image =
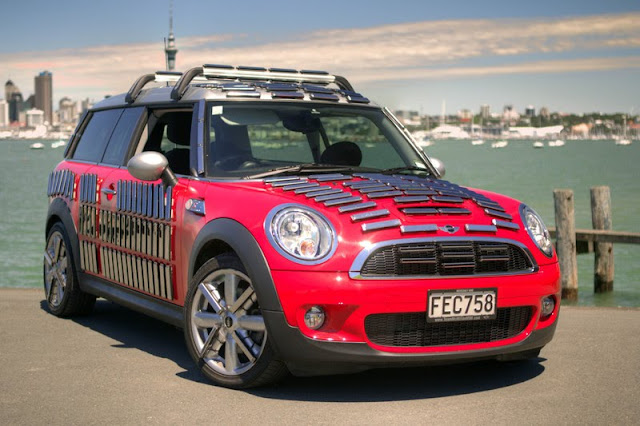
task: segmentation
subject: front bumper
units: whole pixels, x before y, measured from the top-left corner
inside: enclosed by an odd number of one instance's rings
[[[284,360],[291,373],[297,376],[309,376],[360,372],[373,368],[396,367],[404,367],[458,363],[500,358],[505,355],[541,348],[552,340],[556,327],[557,321],[544,329],[533,331],[526,339],[514,344],[486,349],[429,353],[401,353],[381,351],[373,348],[366,343],[349,343],[313,340],[302,335],[298,329],[287,324],[281,312],[262,311],[269,330],[271,345],[282,360]]]
[[[361,371],[374,367],[419,365],[470,361],[500,357],[504,355],[540,348],[552,339],[556,326],[559,311],[560,289],[558,264],[541,266],[536,273],[507,276],[404,280],[353,280],[346,273],[271,271],[284,312],[263,311],[272,347],[295,375],[311,375]],[[485,342],[432,346],[383,346],[370,341],[365,330],[365,320],[369,315],[426,312],[428,290],[464,289],[498,288],[498,309],[525,306],[531,308],[531,317],[522,332],[504,339]],[[322,328],[316,331],[306,328],[303,320],[305,311],[315,305],[322,307],[327,314],[327,320]],[[556,298],[556,308],[549,317],[540,319],[541,299],[551,295]]]

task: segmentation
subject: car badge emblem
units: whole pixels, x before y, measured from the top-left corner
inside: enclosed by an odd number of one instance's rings
[[[452,234],[456,233],[460,228],[455,226],[450,225],[446,225],[442,227],[439,227],[439,229],[445,232]]]

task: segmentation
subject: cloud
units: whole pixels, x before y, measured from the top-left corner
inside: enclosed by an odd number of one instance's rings
[[[398,79],[463,77],[517,73],[567,72],[638,68],[638,57],[628,52],[640,48],[640,13],[549,19],[487,19],[414,22],[357,29],[330,29],[303,34],[290,41],[252,43],[246,34],[205,35],[178,39],[178,64],[181,70],[207,62],[315,69],[325,69],[348,76],[354,82]],[[77,98],[84,96],[100,98],[105,94],[125,91],[139,74],[164,68],[163,46],[159,43],[135,43],[6,55],[0,55],[0,78],[11,78],[26,94],[33,85],[33,76],[44,69],[54,72],[54,91],[56,96],[68,95]],[[626,57],[617,57],[622,49]]]
[[[428,68],[399,70],[384,72],[363,72],[355,75],[358,81],[365,82],[384,80],[443,79],[447,78],[474,77],[492,75],[519,74],[539,74],[593,71],[600,71],[624,69],[640,69],[640,56],[631,56],[627,57],[614,57],[581,59],[538,61],[507,65],[495,66],[472,67]]]

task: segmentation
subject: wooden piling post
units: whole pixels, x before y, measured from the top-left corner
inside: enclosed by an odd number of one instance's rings
[[[594,265],[594,292],[599,293],[613,291],[614,270],[613,243],[595,242],[594,247],[595,258]],[[611,203],[610,190],[608,186],[595,186],[590,189],[591,199],[592,224],[594,229],[601,230],[612,230]]]
[[[553,193],[554,197],[555,217],[555,221],[557,233],[557,252],[560,264],[562,293],[562,298],[572,301],[577,301],[578,297],[578,281],[576,251],[576,240],[574,210],[574,198],[573,191],[569,189],[555,189]]]

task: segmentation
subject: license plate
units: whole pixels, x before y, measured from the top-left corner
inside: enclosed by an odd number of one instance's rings
[[[484,320],[495,319],[497,310],[497,289],[493,288],[489,289],[438,290],[432,290],[428,292],[427,311],[427,322],[461,321],[468,320]]]

